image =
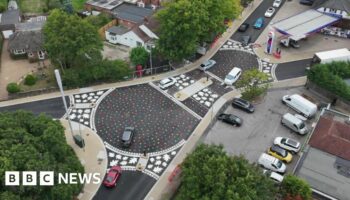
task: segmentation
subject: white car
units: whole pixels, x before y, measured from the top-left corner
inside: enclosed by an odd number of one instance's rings
[[[276,8],[280,7],[280,6],[282,2],[282,0],[275,0],[273,3],[273,7],[277,7]]]
[[[214,60],[208,60],[204,62],[200,65],[200,69],[204,71],[207,70],[212,67],[216,64],[216,61]]]
[[[172,77],[167,77],[169,78],[166,78],[160,81],[159,85],[162,90],[165,90],[169,88],[174,85],[177,81],[176,79]]]
[[[275,12],[275,8],[271,7],[269,7],[265,13],[265,17],[269,17],[268,18],[273,16]]]
[[[263,172],[263,174],[270,178],[274,181],[278,183],[282,183],[282,182],[284,178],[284,176],[272,171],[264,169]]]
[[[241,75],[242,71],[240,68],[234,67],[225,78],[224,83],[227,85],[233,85],[233,83],[234,83],[238,80]]]
[[[299,143],[298,141],[285,137],[276,137],[274,140],[274,144],[293,153],[295,154],[299,152],[301,147],[300,141]]]

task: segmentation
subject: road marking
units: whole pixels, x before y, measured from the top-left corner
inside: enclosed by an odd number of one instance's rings
[[[208,71],[205,71],[205,73],[209,75],[215,79],[222,83],[224,83],[224,81],[219,77],[212,73]]]
[[[174,97],[167,93],[166,91],[162,90],[158,87],[152,82],[149,82],[149,85],[157,90],[163,94],[174,102],[178,105],[184,109],[192,115],[199,120],[202,120],[202,117],[200,116],[192,110],[185,105],[183,104]]]
[[[277,77],[276,76],[275,71],[278,65],[279,64],[274,64],[271,69],[271,74],[272,78],[276,81],[278,81]]]

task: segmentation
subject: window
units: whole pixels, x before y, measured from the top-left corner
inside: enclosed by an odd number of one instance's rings
[[[137,43],[136,41],[137,46],[142,46],[142,43],[137,41]]]

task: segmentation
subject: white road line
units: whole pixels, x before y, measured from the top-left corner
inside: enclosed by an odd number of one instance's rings
[[[273,81],[278,81],[277,77],[276,76],[275,71],[278,65],[279,64],[274,64],[271,69],[271,77],[275,80]]]
[[[154,82],[149,82],[150,87],[151,86],[163,94],[174,102],[181,107],[191,114],[199,120],[202,120],[202,117],[200,116],[192,110],[183,104],[175,98],[169,94],[167,92],[162,90],[153,83]]]
[[[220,78],[214,74],[208,71],[205,71],[205,73],[209,75],[215,79],[221,82],[222,83],[224,83],[224,81]]]

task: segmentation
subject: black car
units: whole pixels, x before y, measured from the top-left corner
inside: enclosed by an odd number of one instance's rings
[[[223,122],[236,126],[241,126],[243,122],[243,120],[237,116],[236,116],[232,114],[227,114],[223,113],[218,116],[218,120],[222,120]]]
[[[242,45],[246,46],[250,43],[251,39],[251,36],[247,35],[243,36],[242,35],[241,41]]]
[[[239,27],[238,31],[240,32],[244,32],[249,28],[249,24],[248,23],[244,23]]]
[[[238,108],[247,112],[252,113],[256,110],[255,109],[254,107],[250,102],[240,98],[234,98],[232,102],[232,106]]]
[[[132,139],[134,135],[135,130],[134,127],[125,127],[122,137],[122,141],[123,147],[129,147],[131,145],[132,141]]]
[[[314,0],[300,0],[300,2],[298,3],[302,4],[312,6],[314,2]]]

